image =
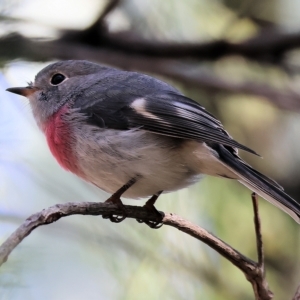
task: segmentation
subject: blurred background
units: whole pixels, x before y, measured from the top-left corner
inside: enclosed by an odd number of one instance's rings
[[[44,138],[35,125],[26,99],[5,92],[6,87],[26,85],[41,68],[54,61],[64,59],[84,59],[128,70],[136,70],[156,76],[174,85],[188,96],[199,102],[220,119],[234,138],[262,155],[263,159],[240,152],[241,156],[259,170],[278,181],[292,197],[300,201],[300,51],[300,2],[296,0],[185,0],[122,0],[103,1],[97,0],[0,0],[0,220],[0,242],[4,241],[28,216],[49,206],[69,201],[103,201],[109,196],[61,169],[50,154]],[[85,216],[71,216],[51,225],[38,228],[17,247],[0,270],[0,299],[45,299],[213,299],[253,299],[252,288],[240,271],[205,245],[181,232],[164,226],[158,231],[132,220],[126,220],[120,224],[113,224],[99,217]],[[250,191],[237,183],[224,179],[206,178],[200,183],[175,193],[163,195],[156,205],[159,210],[175,213],[207,229],[250,258],[256,260],[256,249]],[[260,209],[266,260],[267,278],[276,299],[291,299],[300,280],[300,228],[290,217],[262,199]],[[145,202],[125,200],[126,204],[141,205]]]

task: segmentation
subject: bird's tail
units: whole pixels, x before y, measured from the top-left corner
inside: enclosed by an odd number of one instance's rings
[[[282,187],[276,183],[276,182],[255,170],[241,159],[234,153],[233,153],[228,149],[226,149],[226,146],[219,145],[217,151],[218,152],[220,161],[233,172],[238,176],[238,181],[259,195],[291,216],[296,222],[300,224],[300,204],[284,192]]]

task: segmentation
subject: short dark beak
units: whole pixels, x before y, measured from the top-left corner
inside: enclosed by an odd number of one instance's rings
[[[19,87],[9,88],[5,90],[16,94],[17,94],[27,97],[29,96],[38,90],[38,88],[32,86],[29,86],[25,87]]]

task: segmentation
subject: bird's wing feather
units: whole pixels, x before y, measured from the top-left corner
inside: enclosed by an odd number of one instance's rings
[[[233,147],[239,148],[252,153],[256,154],[254,151],[232,139],[224,129],[221,123],[212,115],[205,110],[202,106],[188,98],[174,93],[166,93],[162,95],[153,95],[146,97],[137,99],[132,102],[130,106],[130,122],[131,126],[137,126],[142,125],[144,129],[157,133],[179,138],[196,140],[200,141],[218,143]]]
[[[219,143],[244,150],[257,155],[256,152],[232,139],[229,134],[225,131],[220,121],[207,111],[198,103],[182,95],[175,90],[151,90],[143,89],[141,90],[129,88],[121,83],[116,87],[112,87],[108,90],[104,91],[99,90],[99,94],[93,93],[92,97],[81,96],[80,104],[76,100],[74,107],[78,107],[79,111],[88,116],[88,121],[94,125],[113,129],[126,130],[134,128],[138,128],[155,133],[183,139],[190,139],[205,142]]]

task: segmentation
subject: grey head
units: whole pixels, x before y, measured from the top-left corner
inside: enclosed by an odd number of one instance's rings
[[[105,76],[116,69],[114,69],[99,65],[88,61],[80,60],[70,60],[66,61],[61,61],[49,65],[40,71],[36,76],[34,81],[25,87],[8,88],[7,91],[21,95],[28,98],[35,118],[39,126],[42,127],[45,122],[67,102],[71,100],[85,89],[92,85],[95,80],[99,77]]]

